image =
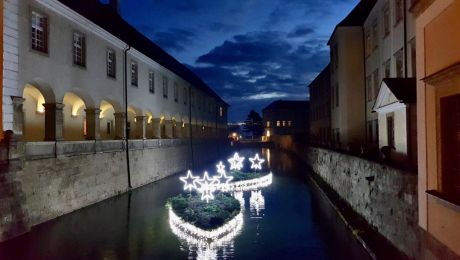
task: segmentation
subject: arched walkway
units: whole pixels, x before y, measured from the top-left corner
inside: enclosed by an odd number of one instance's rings
[[[69,92],[64,95],[63,102],[64,106],[63,109],[64,119],[64,123],[63,134],[64,140],[74,141],[79,140],[85,140],[88,135],[88,123],[86,119],[86,114],[85,110],[87,107],[85,103],[81,97],[71,92]]]
[[[100,135],[101,139],[105,139],[108,140],[112,139],[116,139],[115,116],[116,111],[115,110],[114,106],[109,102],[105,100],[102,100],[99,107],[100,111],[100,117],[99,115],[100,123]]]
[[[42,105],[46,102],[44,96],[40,90],[35,86],[28,83],[24,88],[23,93],[23,97],[25,100],[23,103],[23,111],[24,115],[23,128],[23,141],[43,141],[45,138],[45,107]]]

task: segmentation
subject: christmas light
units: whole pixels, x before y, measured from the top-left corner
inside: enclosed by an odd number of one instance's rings
[[[273,175],[274,174],[270,173],[266,175],[258,178],[253,179],[234,182],[227,184],[225,188],[229,191],[243,191],[254,190],[269,186],[272,182],[272,177]]]
[[[256,217],[260,217],[259,216],[260,211],[265,209],[265,202],[264,197],[261,190],[257,190],[259,191],[251,191],[250,202],[250,211],[254,213]]]
[[[249,158],[250,162],[252,163],[251,168],[251,169],[255,169],[255,170],[259,169],[260,171],[262,168],[262,163],[266,160],[259,158],[259,156],[257,152],[254,158]]]
[[[222,191],[227,191],[228,186],[229,182],[233,179],[233,176],[227,176],[225,172],[226,171],[224,171],[219,174],[221,175],[215,176],[214,175],[214,180],[217,182],[215,183],[216,189],[220,189]]]
[[[214,197],[213,193],[216,189],[216,185],[218,181],[214,178],[210,178],[207,171],[206,170],[202,178],[195,181],[195,182],[199,184],[200,187],[196,189],[201,193],[201,200],[206,200],[207,203],[208,201],[214,199]]]
[[[230,166],[230,170],[238,170],[238,171],[242,169],[243,167],[243,162],[245,158],[246,157],[240,157],[238,153],[236,151],[234,155],[232,158],[228,159],[228,161],[231,165]]]
[[[225,173],[225,166],[222,162],[221,160],[219,163],[219,164],[216,165],[217,171],[217,173]]]
[[[185,177],[181,177],[179,178],[183,183],[184,181],[184,190],[193,191],[191,190],[196,189],[196,185],[195,182],[200,178],[198,177],[193,176],[190,170],[188,170],[187,174]]]

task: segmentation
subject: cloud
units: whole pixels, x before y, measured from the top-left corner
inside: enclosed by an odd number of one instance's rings
[[[211,31],[216,32],[232,32],[236,30],[241,27],[234,25],[218,22],[213,22],[208,25],[208,26]]]
[[[195,32],[183,29],[177,28],[172,28],[166,31],[154,33],[153,37],[153,41],[161,47],[166,50],[171,51],[181,52],[185,50],[187,46],[191,44],[195,40],[196,36]]]
[[[298,26],[286,36],[290,37],[288,38],[293,38],[304,37],[309,35],[313,33],[314,33],[314,29],[309,26],[305,25],[300,25],[302,26]]]

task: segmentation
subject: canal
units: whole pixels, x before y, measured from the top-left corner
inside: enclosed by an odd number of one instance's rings
[[[266,158],[273,174],[273,181],[271,185],[256,191],[246,191],[242,194],[244,199],[243,226],[241,230],[225,241],[212,245],[207,245],[172,232],[165,203],[168,198],[181,192],[183,186],[176,175],[119,196],[85,208],[35,227],[29,233],[0,244],[0,259],[197,259],[351,259],[369,259],[368,254],[357,241],[329,203],[317,189],[306,177],[309,173],[308,168],[294,157],[280,151],[271,149],[244,149],[239,151],[245,158],[258,152]],[[213,173],[216,166],[210,165],[204,168]]]

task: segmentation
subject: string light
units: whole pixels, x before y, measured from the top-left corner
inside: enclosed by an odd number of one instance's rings
[[[265,209],[265,200],[261,190],[257,190],[259,191],[251,191],[250,202],[250,211],[254,213],[256,217],[260,217],[259,216],[260,211]]]
[[[252,169],[258,170],[257,169],[261,170],[262,168],[262,163],[266,160],[259,158],[259,156],[257,152],[254,158],[249,158],[249,161],[252,163],[251,168]]]
[[[221,160],[219,163],[219,164],[216,165],[217,171],[217,173],[225,173],[225,166],[222,162]]]
[[[216,182],[216,189],[220,189],[222,191],[228,191],[228,185],[231,180],[233,180],[233,176],[227,176],[225,171],[224,171],[219,174],[221,175],[215,176],[214,177],[214,178]]]
[[[213,192],[217,189],[215,184],[219,181],[214,178],[210,178],[207,171],[206,170],[202,178],[194,181],[200,185],[200,187],[196,189],[201,193],[201,200],[206,200],[207,203],[214,198]]]
[[[190,170],[188,170],[187,175],[184,177],[182,177],[178,178],[183,182],[184,182],[184,190],[193,191],[191,190],[196,189],[196,185],[195,183],[199,177],[197,177],[193,176]]]
[[[232,158],[228,159],[228,161],[230,164],[230,170],[236,170],[238,171],[242,169],[243,167],[243,162],[245,158],[246,157],[240,157],[238,153],[236,151],[234,155]]]

